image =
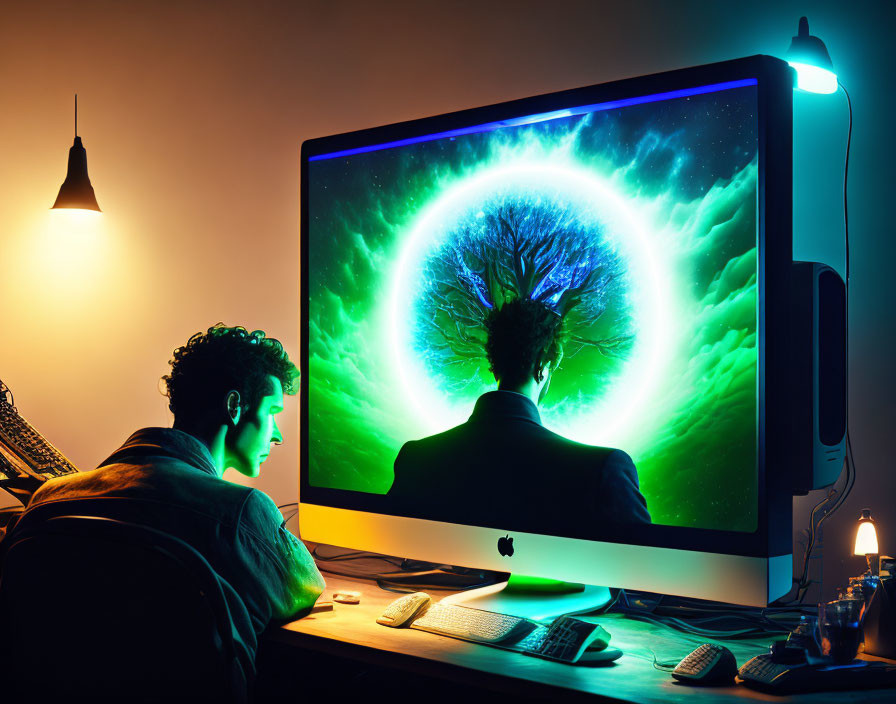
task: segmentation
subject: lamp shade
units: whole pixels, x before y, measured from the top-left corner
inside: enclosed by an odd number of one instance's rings
[[[823,93],[833,93],[837,91],[838,83],[832,61],[823,41],[817,37],[809,34],[808,17],[801,17],[799,22],[798,35],[793,37],[790,47],[786,55],[786,60],[797,71],[797,87],[808,92]]]
[[[879,554],[879,549],[877,536],[874,521],[871,517],[871,513],[870,509],[863,509],[859,522],[854,551],[854,555],[875,555]]]
[[[101,212],[88,176],[86,152],[80,137],[76,136],[69,153],[67,174],[52,209],[81,209]]]

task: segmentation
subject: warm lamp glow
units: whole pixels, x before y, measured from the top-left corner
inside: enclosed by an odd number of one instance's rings
[[[873,519],[871,517],[870,509],[863,509],[862,516],[859,520],[859,525],[856,538],[854,552],[855,555],[875,555],[879,554],[879,546]]]
[[[51,210],[42,233],[35,241],[35,253],[38,257],[45,276],[54,276],[58,282],[66,282],[67,286],[75,285],[84,286],[97,274],[97,269],[107,264],[107,257],[103,246],[105,238],[104,218],[98,211],[72,208]]]

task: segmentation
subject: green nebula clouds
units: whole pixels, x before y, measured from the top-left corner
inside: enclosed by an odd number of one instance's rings
[[[385,494],[392,482],[392,462],[404,442],[443,430],[466,419],[478,394],[491,388],[485,358],[457,365],[438,378],[411,383],[401,361],[414,350],[397,343],[396,331],[427,306],[395,296],[395,291],[424,290],[425,286],[396,287],[395,277],[415,226],[448,192],[492,170],[515,164],[543,164],[589,174],[615,194],[640,223],[657,274],[656,281],[626,282],[662,298],[662,320],[653,322],[654,336],[643,333],[632,355],[615,358],[586,347],[564,360],[540,409],[546,427],[579,441],[623,448],[633,456],[654,523],[742,531],[755,530],[757,520],[756,427],[757,350],[756,152],[755,87],[708,94],[315,162],[309,165],[309,425],[310,481],[315,486]],[[642,389],[628,420],[611,432],[595,412],[615,378]],[[609,335],[634,303],[619,294],[595,326],[594,335]],[[416,387],[429,385],[447,397],[448,410],[427,418],[421,410],[430,399]]]

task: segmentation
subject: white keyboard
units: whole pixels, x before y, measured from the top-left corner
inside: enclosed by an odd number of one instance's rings
[[[517,640],[524,637],[536,628],[536,624],[525,619],[513,616],[484,611],[458,605],[435,603],[420,617],[413,621],[411,628],[470,641],[496,644],[506,640]]]

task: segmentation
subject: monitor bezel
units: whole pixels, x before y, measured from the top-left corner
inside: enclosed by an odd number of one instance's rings
[[[788,376],[788,306],[790,266],[792,259],[792,96],[794,72],[785,62],[773,57],[760,55],[584,87],[306,141],[301,146],[300,333],[301,394],[300,405],[300,503],[376,515],[401,516],[390,510],[386,498],[381,495],[311,486],[309,479],[309,411],[308,407],[309,311],[309,253],[308,168],[311,157],[357,148],[579,106],[750,78],[757,80],[758,158],[758,365],[757,470],[758,492],[757,530],[746,532],[660,525],[619,527],[601,536],[601,542],[754,557],[784,556],[792,551],[792,492],[788,462],[789,407]],[[481,526],[503,531],[502,526]]]

